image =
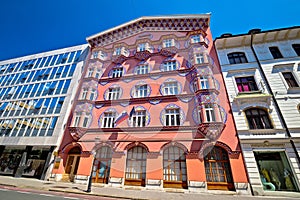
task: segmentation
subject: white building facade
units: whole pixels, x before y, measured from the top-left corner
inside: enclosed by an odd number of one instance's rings
[[[43,179],[47,178],[49,175],[50,160],[54,157],[53,153],[60,144],[63,133],[71,108],[71,103],[75,96],[76,87],[81,76],[81,72],[88,49],[88,45],[81,45],[61,49],[17,58],[0,61],[0,174],[18,177],[33,177]]]
[[[283,194],[287,192],[299,192],[300,168],[299,160],[300,144],[300,55],[300,27],[289,28],[266,31],[262,31],[259,29],[254,29],[245,34],[238,35],[224,34],[215,40],[215,44],[232,109],[247,169],[252,190],[254,195],[270,195]]]

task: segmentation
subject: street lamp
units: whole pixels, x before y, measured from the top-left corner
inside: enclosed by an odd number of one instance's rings
[[[91,192],[92,180],[93,173],[94,169],[95,159],[96,152],[94,148],[91,153],[93,157],[92,167],[91,168],[91,172],[89,177],[88,184],[86,192],[89,192],[87,193]],[[95,140],[95,144],[98,144],[100,142],[100,138],[98,137],[96,137]]]

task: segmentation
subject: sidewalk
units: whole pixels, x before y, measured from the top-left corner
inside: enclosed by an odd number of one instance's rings
[[[16,178],[8,176],[0,176],[0,185],[34,189],[41,190],[63,192],[83,194],[100,196],[109,197],[114,197],[120,199],[130,199],[153,200],[158,200],[162,199],[173,200],[197,200],[201,199],[210,200],[208,199],[216,200],[243,199],[247,200],[268,199],[280,198],[279,196],[269,197],[261,197],[245,196],[235,195],[235,192],[216,191],[212,191],[200,193],[191,193],[187,190],[173,189],[165,189],[164,191],[150,190],[145,188],[137,187],[130,187],[116,188],[98,184],[92,184],[92,193],[86,193],[87,185],[71,183],[47,181],[43,181],[35,179],[27,178]],[[292,196],[289,196],[289,199],[298,198],[300,197],[300,193],[292,193]],[[288,197],[280,197],[286,199]]]

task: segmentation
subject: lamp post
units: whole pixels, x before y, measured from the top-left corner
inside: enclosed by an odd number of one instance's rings
[[[92,180],[93,173],[94,169],[95,159],[96,152],[95,150],[91,150],[93,151],[91,152],[93,157],[92,167],[91,168],[91,172],[89,177],[88,184],[86,192],[90,193],[91,192]],[[98,144],[100,142],[100,138],[96,137],[95,140],[95,144]]]

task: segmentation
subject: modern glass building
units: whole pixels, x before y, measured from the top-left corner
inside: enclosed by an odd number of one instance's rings
[[[72,47],[31,55],[3,61],[0,62],[0,174],[44,178],[47,174],[48,165],[54,150],[60,143],[67,117],[67,113],[71,108],[71,103],[63,103],[66,102],[71,102],[74,97],[74,91],[80,77],[82,67],[88,50],[87,45],[80,45]]]

